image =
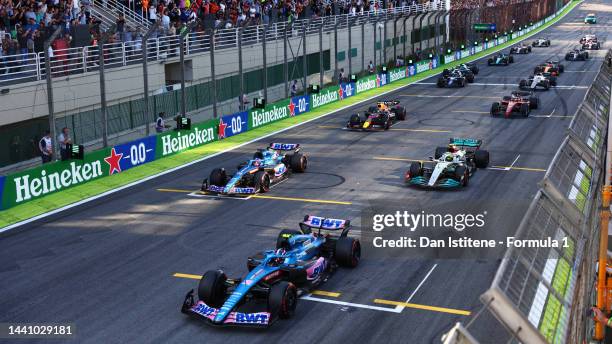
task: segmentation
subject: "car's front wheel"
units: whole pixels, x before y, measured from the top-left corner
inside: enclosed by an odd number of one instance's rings
[[[274,318],[277,316],[282,319],[288,319],[294,315],[298,300],[297,293],[297,289],[295,285],[286,281],[281,281],[271,286],[268,296],[268,309]]]
[[[354,238],[346,237],[341,237],[336,241],[335,248],[335,258],[337,262],[340,266],[346,267],[353,268],[357,266],[360,260],[361,256],[361,248],[359,240]]]
[[[269,191],[271,182],[269,174],[264,171],[258,171],[255,175],[255,186],[255,191],[264,193]]]
[[[227,286],[225,284],[227,277],[221,270],[208,270],[200,280],[198,287],[198,295],[199,299],[211,307],[218,308],[222,306],[225,298]]]

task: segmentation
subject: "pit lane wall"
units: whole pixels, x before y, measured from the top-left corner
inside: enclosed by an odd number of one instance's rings
[[[594,262],[598,256],[600,197],[604,176],[607,131],[610,112],[612,77],[612,49],[607,55],[601,69],[570,124],[567,136],[558,150],[541,183],[541,187],[530,206],[515,235],[517,240],[528,239],[542,240],[550,237],[561,242],[567,237],[567,245],[556,248],[510,248],[500,266],[490,289],[480,297],[483,302],[521,343],[582,343],[590,340],[587,311],[593,303]]]
[[[324,105],[344,100],[358,94],[432,70],[441,65],[460,60],[520,37],[543,25],[560,14],[564,7],[555,14],[520,31],[497,37],[489,41],[479,42],[473,46],[429,59],[364,77],[356,81],[322,89],[319,93],[294,97],[269,104],[264,108],[224,115],[219,118],[192,125],[192,130],[171,131],[96,151],[86,153],[85,160],[59,161],[5,176],[0,176],[0,210],[4,210],[44,196],[95,180],[112,176],[134,167],[199,146],[220,140],[285,119],[303,114]]]

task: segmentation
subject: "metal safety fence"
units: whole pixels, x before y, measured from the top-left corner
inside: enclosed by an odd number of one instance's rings
[[[394,16],[429,12],[443,10],[445,6],[440,2],[430,2],[422,4],[399,7],[393,9],[373,11],[351,15],[347,14],[313,19],[274,23],[265,27],[261,25],[215,30],[214,34],[215,42],[215,49],[225,49],[238,47],[239,36],[242,31],[241,46],[261,43],[265,31],[266,41],[283,40],[287,29],[289,37],[301,36],[305,29],[307,34],[317,33],[321,27],[324,33],[328,33],[354,25],[360,25],[364,23],[375,23]],[[4,85],[43,80],[45,75],[44,52],[0,56],[0,85]],[[52,49],[51,60],[53,65],[59,66],[60,72],[51,76],[58,77],[86,73],[95,70],[99,48],[93,45],[64,49]],[[136,39],[132,41],[103,44],[105,53],[110,55],[115,61],[109,68],[124,66],[142,62],[142,39]],[[153,37],[147,40],[149,59],[162,62],[169,58],[178,57],[181,40],[181,35]],[[200,31],[189,33],[185,38],[185,54],[189,55],[204,52],[210,50],[210,35]],[[141,30],[149,27],[142,25]],[[109,7],[114,2],[108,2]]]
[[[511,333],[518,342],[529,343],[579,343],[588,338],[587,310],[591,304],[594,276],[593,264],[596,258],[598,245],[600,192],[604,177],[604,147],[610,111],[612,69],[609,62],[612,57],[612,51],[608,51],[606,60],[576,113],[569,127],[568,134],[560,146],[541,183],[541,187],[531,204],[515,235],[516,240],[531,240],[536,244],[555,239],[558,245],[509,248],[497,272],[491,287],[481,296],[481,300],[495,316]]]

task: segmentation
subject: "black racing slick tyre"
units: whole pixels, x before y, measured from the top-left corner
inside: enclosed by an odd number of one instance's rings
[[[513,56],[509,56],[508,58],[508,62],[510,63],[514,63],[514,57]]]
[[[475,81],[473,73],[472,75],[467,76],[467,82],[469,83],[473,83]]]
[[[288,229],[283,229],[278,235],[276,244],[276,248],[278,249],[280,248],[289,249],[289,238],[290,238],[296,235],[301,235],[302,233],[301,231]]]
[[[378,111],[378,107],[376,106],[370,106],[368,109],[368,113],[372,114],[373,113],[377,113]]]
[[[286,281],[281,281],[271,286],[268,296],[268,309],[273,318],[278,317],[282,319],[287,319],[293,316],[294,313],[297,306],[297,289],[295,285]]]
[[[535,97],[530,97],[530,103],[529,105],[531,109],[538,109],[539,105],[539,98]],[[548,89],[548,86],[546,86],[546,89]]]
[[[292,171],[294,172],[301,173],[305,172],[305,171],[307,167],[307,160],[306,156],[305,156],[300,153],[296,153],[291,156],[290,161],[290,166]]]
[[[528,117],[530,110],[530,104],[521,104],[520,108],[520,112],[524,117]]]
[[[527,87],[528,85],[527,80],[523,79],[521,80],[520,80],[519,84],[519,88],[523,89]]]
[[[397,120],[398,120],[402,121],[406,119],[406,112],[405,108],[401,106],[398,106],[394,108],[393,107],[392,112],[395,113]]]
[[[485,168],[488,166],[489,162],[489,152],[486,150],[476,150],[474,153],[474,162],[477,168]]]
[[[359,114],[352,114],[350,117],[348,125],[349,127],[352,126],[356,126],[361,125],[362,121],[361,122],[361,118]]]
[[[227,175],[225,170],[220,168],[217,168],[212,170],[209,177],[209,181],[210,185],[221,186],[225,186],[227,183]]]
[[[469,174],[467,168],[464,166],[458,166],[455,170],[455,180],[461,184],[461,186],[465,186],[464,187],[468,185]]]
[[[489,66],[493,65],[493,59],[489,58],[491,59],[488,59],[487,63]]]
[[[447,152],[447,147],[437,147],[435,150],[434,158],[437,159],[439,159],[443,154]]]
[[[271,182],[270,177],[265,171],[257,171],[254,178],[255,182],[254,181],[255,192],[259,192],[264,193],[269,191]]]
[[[564,65],[561,64],[560,63],[558,67],[559,73],[563,73],[564,71]]]
[[[445,84],[445,79],[441,77],[440,79],[439,77],[436,84],[438,86],[436,87],[443,88]]]
[[[420,162],[412,162],[409,168],[409,174],[410,178],[412,178],[417,177],[422,175],[423,171],[422,172],[422,167]]]
[[[353,268],[357,266],[360,260],[361,256],[361,248],[359,240],[354,238],[346,237],[341,237],[336,241],[335,248],[335,258],[339,266]]]
[[[498,114],[500,109],[500,103],[498,102],[494,102],[491,106],[490,112],[491,116],[494,116]]]
[[[216,270],[209,270],[201,277],[198,287],[198,295],[199,299],[211,307],[218,308],[222,306],[225,299],[227,287],[225,283],[228,277],[222,271]]]

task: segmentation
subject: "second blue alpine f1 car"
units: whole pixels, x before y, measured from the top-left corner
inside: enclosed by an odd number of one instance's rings
[[[284,230],[279,233],[276,244],[276,250],[263,251],[247,259],[248,274],[243,278],[228,278],[222,270],[210,270],[204,274],[199,283],[197,291],[197,302],[194,289],[187,293],[181,309],[182,312],[200,319],[211,325],[224,326],[238,326],[267,327],[277,320],[290,318],[295,312],[299,295],[310,292],[328,279],[339,266],[353,268],[357,266],[361,257],[361,247],[358,239],[349,237],[350,220],[330,219],[316,216],[306,215],[298,230]],[[264,301],[256,305],[257,300]]]
[[[514,62],[514,56],[501,53],[499,54],[494,55],[488,59],[487,63],[489,66],[502,65],[506,66]]]
[[[208,179],[204,179],[202,184],[201,191],[209,193],[229,195],[252,194],[260,192],[264,193],[269,191],[271,185],[287,178],[291,172],[303,173],[307,167],[307,159],[306,155],[302,154],[299,144],[276,143],[272,143],[265,149],[261,149],[256,152],[252,159],[238,166],[237,171],[234,175],[228,176],[225,169],[221,168],[217,168],[212,170]]]

